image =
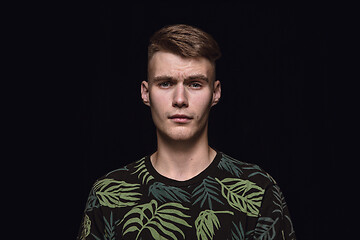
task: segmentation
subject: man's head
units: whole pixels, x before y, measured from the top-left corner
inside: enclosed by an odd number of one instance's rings
[[[220,82],[215,80],[215,62],[221,55],[218,45],[214,39],[208,34],[199,29],[186,25],[174,25],[162,28],[151,37],[148,49],[148,81],[143,81],[141,85],[142,98],[144,103],[151,107],[151,112],[157,131],[161,136],[171,140],[182,141],[187,141],[203,135],[207,133],[208,118],[211,107],[215,105],[220,100],[221,90]]]
[[[221,53],[219,47],[217,43],[212,36],[205,32],[200,29],[188,25],[182,24],[172,25],[164,27],[159,30],[150,38],[150,42],[148,48],[148,74],[150,74],[151,70],[150,64],[151,60],[155,53],[160,51],[169,52],[180,56],[184,58],[205,58],[212,63],[215,77],[215,61],[221,57]]]

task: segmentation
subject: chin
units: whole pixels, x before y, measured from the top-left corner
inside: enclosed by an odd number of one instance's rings
[[[200,131],[197,130],[199,129],[190,129],[187,127],[174,127],[176,128],[169,129],[165,129],[165,131],[159,131],[160,134],[165,138],[171,140],[169,141],[185,142],[193,140],[198,136],[201,135]]]
[[[168,137],[174,141],[183,142],[189,141],[194,138],[193,137],[193,136],[186,135],[182,134],[178,134],[180,135],[170,136]]]
[[[168,134],[168,138],[169,138],[175,141],[188,141],[194,138],[194,134],[189,133],[185,132],[175,132],[177,133],[172,133]]]
[[[178,141],[180,142],[185,141],[189,141],[193,139],[196,135],[196,132],[191,131],[190,129],[178,128],[176,129],[169,129],[166,131],[161,132],[159,131],[161,134],[162,135],[166,138],[173,141]]]

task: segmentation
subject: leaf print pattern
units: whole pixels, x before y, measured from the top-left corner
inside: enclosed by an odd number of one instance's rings
[[[141,193],[134,191],[140,189],[140,184],[127,183],[124,181],[119,181],[111,179],[104,179],[95,183],[93,188],[98,198],[101,205],[106,206],[112,208],[121,207],[132,206],[136,205],[136,201],[140,200]]]
[[[273,194],[275,198],[275,201],[274,199],[273,204],[277,206],[278,208],[275,209],[274,208],[273,213],[279,212],[283,217],[283,212],[286,206],[286,203],[283,195],[278,186],[274,186],[273,189]]]
[[[233,212],[227,211],[219,211],[205,210],[201,212],[200,213],[195,222],[196,231],[197,239],[200,240],[205,240],[212,239],[215,234],[215,227],[217,231],[220,227],[220,223],[218,218],[215,214],[225,213],[233,215]]]
[[[105,234],[104,238],[106,239],[104,240],[115,240],[115,226],[113,217],[113,213],[111,211],[109,221],[104,217],[105,228],[104,230]]]
[[[145,158],[142,158],[142,159],[138,161],[136,166],[135,167],[137,170],[131,174],[135,174],[138,173],[138,178],[140,179],[141,177],[142,181],[142,184],[148,184],[149,181],[154,179],[154,177],[150,175],[150,174],[147,169],[145,163]]]
[[[212,201],[215,201],[223,205],[224,204],[217,196],[220,194],[218,193],[219,187],[218,189],[219,184],[212,178],[208,177],[203,180],[201,184],[194,189],[192,193],[193,197],[195,200],[192,205],[194,205],[198,203],[200,203],[200,208],[202,208],[203,207],[205,203],[207,203],[209,209],[213,209],[212,206],[213,206]]]
[[[82,230],[80,239],[83,240],[87,239],[86,238],[90,233],[91,225],[91,221],[88,216],[89,215],[85,214],[83,220],[82,226]]]
[[[248,180],[245,180],[233,178],[227,178],[220,181],[219,179],[215,178],[221,185],[222,189],[222,194],[227,200],[230,206],[245,213],[249,216],[253,217],[257,217],[259,214],[259,210],[264,192],[264,189],[258,186],[254,183]]]
[[[277,222],[280,219],[273,220],[272,218],[266,217],[260,217],[257,226],[256,224],[255,233],[256,239],[263,240],[271,240],[275,238],[276,234],[275,226]]]
[[[95,182],[87,200],[85,210],[77,240],[110,240],[114,239],[133,240],[169,239],[228,240],[263,239],[273,239],[292,240],[296,239],[287,204],[279,187],[270,175],[257,166],[236,160],[224,154],[218,154],[211,165],[201,175],[184,182],[167,179],[157,173],[150,163],[149,156],[108,173]]]
[[[169,238],[174,239],[178,239],[174,233],[180,233],[184,240],[185,238],[183,231],[178,227],[181,226],[192,227],[183,219],[191,216],[184,214],[182,210],[190,210],[178,203],[166,203],[159,206],[156,200],[152,200],[150,203],[139,205],[135,207],[126,214],[120,224],[126,219],[127,219],[123,226],[123,235],[133,232],[137,233],[135,240],[139,238],[145,229],[148,229],[154,239]]]
[[[231,240],[243,240],[245,239],[245,235],[241,222],[239,222],[239,225],[238,225],[233,222],[233,228],[234,228],[231,232],[231,238],[232,236]]]
[[[240,177],[243,173],[243,172],[240,167],[241,166],[238,166],[240,162],[237,160],[231,157],[224,154],[221,160],[218,165],[219,170],[220,169],[223,169],[227,171],[233,175],[237,177]]]
[[[100,207],[100,204],[96,195],[93,188],[92,190],[91,188],[91,191],[88,198],[85,209],[85,212],[90,211],[94,210],[93,209],[93,208],[97,208]]]
[[[190,202],[189,198],[190,198],[189,194],[184,190],[180,188],[172,186],[168,186],[163,183],[159,182],[154,182],[149,188],[149,195],[151,194],[155,199],[161,202],[171,201],[174,202]]]
[[[276,182],[268,173],[263,171],[259,166],[255,165],[250,165],[245,167],[242,169],[247,170],[251,170],[254,172],[248,175],[249,178],[259,175],[264,177],[271,181],[272,183],[276,184]]]
[[[289,237],[295,237],[295,233],[292,222],[289,216],[287,215],[285,215],[285,217],[289,224],[290,228],[290,230]]]

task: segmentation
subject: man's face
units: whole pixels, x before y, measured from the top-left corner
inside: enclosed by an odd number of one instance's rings
[[[204,58],[184,58],[168,52],[159,51],[153,55],[149,63],[149,82],[143,81],[141,85],[142,98],[145,104],[151,107],[152,118],[159,134],[169,139],[177,141],[185,141],[193,139],[207,133],[208,118],[211,107],[219,101],[221,93],[220,81],[214,81],[214,67],[208,59]]]

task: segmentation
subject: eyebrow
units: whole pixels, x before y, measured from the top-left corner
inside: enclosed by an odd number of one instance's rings
[[[195,74],[197,75],[192,75],[187,77],[187,78],[184,79],[184,81],[195,80],[202,80],[208,82],[209,82],[209,80],[205,75],[201,74]]]
[[[194,74],[196,75],[191,75],[185,78],[184,81],[201,80],[208,82],[209,82],[209,80],[205,75],[201,74]],[[177,79],[171,76],[166,75],[163,75],[155,77],[152,79],[154,82],[163,81],[172,81],[177,80]]]

